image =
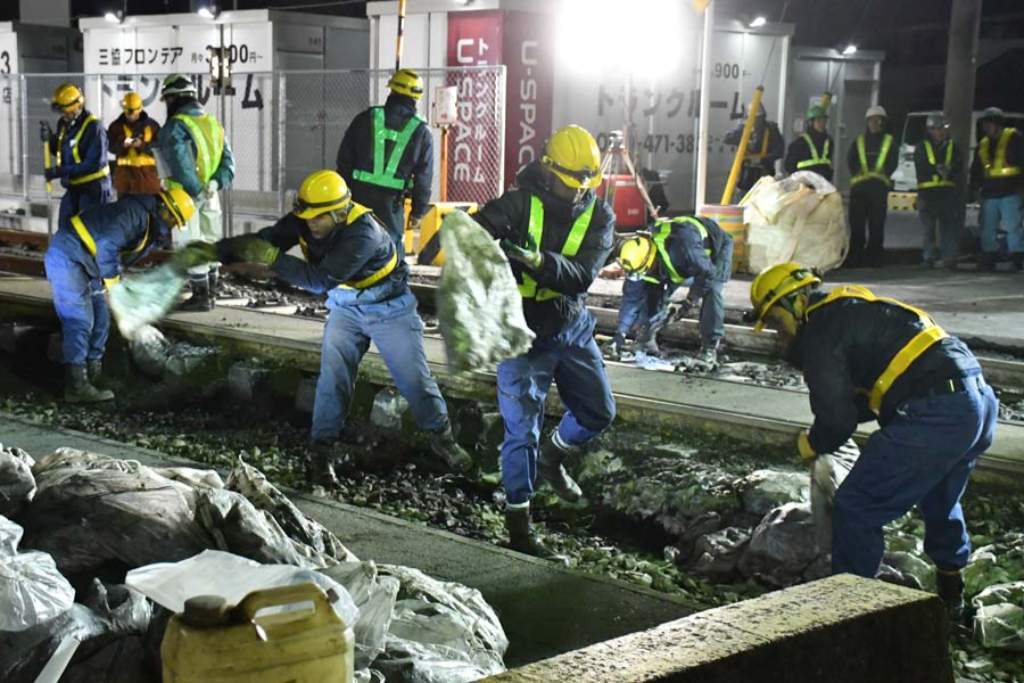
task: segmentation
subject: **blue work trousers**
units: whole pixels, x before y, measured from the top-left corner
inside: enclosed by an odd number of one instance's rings
[[[883,526],[917,505],[925,522],[925,551],[939,569],[954,570],[966,567],[971,548],[960,501],[978,458],[992,444],[998,411],[998,400],[981,375],[964,378],[965,391],[909,400],[899,407],[893,420],[870,437],[854,467],[837,491],[833,516],[832,573],[846,572],[870,578],[876,576],[884,551]]]
[[[62,327],[62,355],[64,363],[70,365],[83,365],[89,360],[102,359],[110,328],[110,315],[104,292],[104,288],[94,261],[81,244],[77,237],[65,230],[59,230],[53,237],[44,259],[46,275],[51,285],[54,306]]]
[[[702,298],[699,323],[702,348],[715,348],[725,334],[725,316],[724,287],[731,277],[732,267],[733,243],[731,239],[726,239],[715,257],[715,272],[713,277],[696,280],[691,288],[690,299],[694,296],[694,288]]]
[[[624,281],[618,317],[617,336],[624,338],[629,334],[637,331],[645,326],[656,326],[667,317],[669,301],[677,288],[675,284],[652,283],[641,280],[628,280]]]
[[[924,228],[923,251],[923,261],[929,264],[941,259],[948,265],[955,261],[958,254],[961,228],[962,204],[959,197],[955,191],[951,191],[924,196],[919,192],[918,203],[919,216]]]
[[[1020,195],[1015,193],[1007,196],[995,198],[983,198],[981,204],[981,241],[982,251],[988,254],[994,254],[999,251],[998,240],[998,232],[1001,226],[1007,235],[1006,239],[1008,251],[1012,254],[1024,253],[1024,236],[1021,221],[1021,207],[1022,199]]]
[[[551,383],[555,382],[566,409],[558,428],[561,439],[571,446],[583,445],[609,426],[615,415],[615,405],[599,348],[593,338],[594,318],[587,310],[573,323],[555,337],[537,340],[527,354],[503,361],[497,368],[499,408],[504,421],[505,434],[501,449],[502,480],[508,503],[518,505],[528,502],[534,490],[537,471],[537,458],[544,415],[544,405]]]
[[[113,201],[113,195],[112,188],[108,179],[103,179],[108,182],[90,183],[89,189],[67,189],[61,198],[59,207],[58,224],[58,229],[72,230],[70,222],[71,217],[81,212]]]
[[[408,402],[417,425],[424,430],[434,432],[444,429],[448,423],[447,407],[436,382],[430,374],[423,345],[423,324],[417,312],[415,298],[407,288],[403,294],[385,301],[360,305],[332,306],[324,331],[320,373],[316,389],[311,437],[315,441],[331,441],[339,436],[345,423],[360,363],[372,340],[386,364],[399,391]]]

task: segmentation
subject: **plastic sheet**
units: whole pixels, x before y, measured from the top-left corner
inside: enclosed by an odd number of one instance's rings
[[[809,504],[788,503],[772,511],[762,519],[754,531],[747,549],[740,561],[739,568],[743,575],[757,579],[768,585],[781,587],[791,585],[799,581],[818,555],[814,537],[814,528]]]
[[[693,567],[694,572],[714,580],[726,580],[736,573],[738,563],[750,540],[750,530],[738,527],[728,527],[703,536],[696,541],[694,553],[697,559]]]
[[[1024,652],[1024,580],[990,586],[977,595],[971,602],[976,610],[973,626],[975,638],[985,647]]]
[[[110,309],[121,333],[127,339],[132,339],[140,329],[160,319],[169,312],[178,299],[180,293],[186,282],[186,278],[169,263],[161,266],[124,277],[120,285],[112,288],[109,294]]]
[[[522,310],[522,301],[506,258],[495,240],[466,213],[455,210],[446,217],[440,230],[440,237],[445,256],[437,293],[437,308],[441,334],[445,341],[449,366],[456,370],[485,369],[507,358],[523,354],[530,348],[534,335],[527,326]]]
[[[832,514],[836,492],[854,465],[859,455],[859,449],[853,441],[849,441],[832,454],[822,454],[815,459],[812,469],[810,497],[815,533],[815,541],[821,552],[830,553],[832,542]]]
[[[355,667],[358,671],[369,667],[384,650],[400,585],[399,579],[380,575],[374,562],[346,562],[327,569],[323,573],[338,582],[348,591],[359,610],[359,618],[353,626],[355,638]]]
[[[993,543],[977,548],[971,555],[968,566],[964,570],[965,591],[968,596],[978,595],[985,587],[995,584],[1008,583],[1024,577],[1024,532],[1009,532],[998,538]]]
[[[36,463],[27,452],[17,448],[7,449],[0,444],[0,515],[11,517],[15,516],[34,497],[36,490],[36,484],[30,468]]]
[[[810,487],[806,473],[768,469],[755,471],[738,481],[736,485],[740,493],[745,511],[757,515],[764,515],[780,505],[791,502],[800,503],[809,503]]]
[[[75,591],[68,581],[59,572],[53,559],[49,554],[41,552],[16,552],[22,531],[21,527],[5,517],[0,516],[0,631],[24,631],[54,618],[69,609],[74,601]]]
[[[845,260],[849,245],[849,233],[844,214],[842,195],[821,176],[812,172],[802,171],[777,181],[770,177],[762,177],[742,200],[745,221],[748,225],[747,240],[750,272],[757,273],[773,265],[793,260],[826,272],[837,267]]]

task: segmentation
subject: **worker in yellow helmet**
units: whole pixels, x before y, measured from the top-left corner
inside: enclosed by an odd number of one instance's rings
[[[50,149],[55,163],[44,171],[47,180],[59,179],[65,190],[60,202],[58,226],[69,230],[71,217],[78,213],[112,201],[113,195],[109,174],[107,133],[100,121],[86,109],[83,91],[74,83],[63,83],[55,90],[51,103],[52,109],[60,114],[55,133],[47,127]]]
[[[444,399],[428,367],[422,339],[423,324],[417,312],[417,302],[408,285],[408,265],[398,257],[397,247],[370,209],[355,202],[343,178],[331,169],[312,172],[301,184],[294,210],[257,234],[223,240],[216,245],[221,263],[241,261],[264,264],[290,285],[326,296],[329,315],[324,331],[320,373],[317,385],[311,435],[311,480],[328,487],[337,485],[334,463],[343,457],[346,444],[340,443],[356,380],[359,363],[372,341],[388,367],[399,391],[406,398],[418,426],[429,434],[428,447],[446,468],[466,473],[473,466],[472,459],[454,439]],[[302,250],[302,258],[285,253],[296,246]]]
[[[122,114],[109,125],[107,131],[110,149],[116,158],[116,168],[114,172],[113,185],[119,197],[130,194],[155,194],[161,191],[160,179],[157,171],[156,160],[153,153],[160,127],[156,120],[150,117],[143,107],[143,101],[139,93],[130,90],[121,100]]]
[[[165,185],[185,189],[196,203],[197,213],[179,239],[180,243],[195,241],[212,243],[221,238],[224,232],[219,191],[230,187],[236,171],[231,147],[220,123],[214,115],[205,111],[199,99],[197,89],[190,76],[181,73],[168,75],[161,85],[161,99],[167,107],[167,119],[158,136],[159,153],[166,170]],[[190,298],[181,305],[179,310],[208,311],[214,308],[219,277],[219,263],[197,265],[189,271]]]
[[[881,428],[868,439],[855,465],[836,493],[833,517],[832,571],[875,577],[884,551],[883,527],[917,505],[925,522],[925,551],[937,565],[938,592],[955,619],[963,614],[963,582],[959,571],[967,564],[971,546],[959,501],[977,460],[992,443],[998,412],[998,401],[982,375],[981,367],[965,343],[942,330],[926,312],[895,300],[878,297],[864,287],[849,285],[822,293],[818,276],[798,263],[786,263],[764,270],[751,284],[751,299],[757,331],[767,324],[780,333],[790,361],[803,371],[815,420],[810,429],[799,434],[797,449],[806,462],[837,449],[853,435],[859,422],[877,420]]]
[[[577,501],[582,493],[562,463],[609,426],[615,416],[615,405],[599,348],[593,338],[595,319],[584,304],[587,291],[610,254],[614,241],[614,216],[609,206],[594,193],[601,180],[601,155],[593,136],[582,127],[570,125],[556,131],[547,141],[542,158],[527,165],[517,176],[515,188],[488,203],[473,217],[494,237],[500,240],[519,286],[526,321],[536,337],[529,353],[500,362],[497,371],[499,407],[505,423],[505,438],[501,448],[501,475],[507,499],[505,517],[511,548],[541,557],[550,553],[532,532],[529,506],[538,473],[564,500]],[[567,409],[556,430],[547,439],[541,440],[545,399],[553,380]]]
[[[648,354],[658,354],[656,335],[668,319],[668,303],[673,291],[689,278],[694,278],[687,297],[679,306],[673,317],[680,318],[697,309],[699,301],[701,348],[698,359],[705,369],[712,369],[718,362],[718,349],[725,330],[724,288],[731,275],[733,246],[732,237],[710,218],[696,216],[681,216],[674,218],[657,220],[652,229],[624,242],[620,250],[619,261],[626,274],[618,330],[612,342],[612,352],[620,351],[628,325],[628,304],[634,297],[628,294],[638,283],[643,289],[643,302],[646,324],[637,340],[639,349]],[[625,310],[627,320],[623,320]]]
[[[415,230],[429,206],[433,176],[433,140],[428,125],[417,114],[417,105],[424,92],[423,79],[412,69],[399,69],[388,80],[389,95],[384,105],[371,107],[357,115],[346,130],[337,153],[337,170],[348,182],[355,200],[371,208],[383,223],[398,246],[400,258],[404,255],[403,238],[405,227],[404,201],[407,193],[412,199],[409,229]]]
[[[65,397],[69,402],[95,402],[113,399],[113,392],[95,386],[101,378],[103,357],[109,329],[110,316],[104,291],[119,285],[121,271],[145,256],[154,246],[170,240],[172,228],[183,228],[195,210],[191,198],[179,188],[152,195],[126,195],[115,202],[92,207],[76,214],[53,235],[45,256],[46,275],[51,284],[54,306],[62,327],[62,357],[67,373]]]

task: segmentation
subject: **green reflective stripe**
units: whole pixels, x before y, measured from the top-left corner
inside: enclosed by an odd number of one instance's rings
[[[708,231],[702,222],[693,217],[685,216],[672,219],[659,219],[656,223],[656,231],[652,237],[654,243],[671,280],[675,284],[681,284],[685,279],[676,270],[667,250],[666,242],[671,233],[673,225],[688,225],[696,230],[700,236],[703,243],[707,243],[709,238]],[[709,258],[712,254],[712,249],[705,247],[704,252]]]
[[[575,221],[561,249],[561,255],[572,258],[576,256],[588,230],[597,201],[593,200],[583,212]],[[543,227],[544,211],[542,201],[535,195],[531,195],[530,213],[528,228],[528,233],[533,242],[540,247],[543,234]],[[539,289],[536,280],[528,274],[524,272],[518,288],[522,298],[543,301],[555,298],[562,295],[553,290],[543,288]]]
[[[196,172],[201,184],[205,185],[216,171],[220,164],[223,153],[224,143],[224,133],[216,118],[209,114],[203,114],[196,116],[184,114],[177,114],[173,118],[180,121],[185,125],[196,148]]]
[[[884,165],[893,140],[892,135],[885,134],[873,169],[869,170],[867,160],[864,133],[858,136],[856,143],[861,171],[851,179],[851,186],[872,179],[878,179],[887,185],[891,185],[891,179],[884,174]]]
[[[918,189],[927,189],[941,187],[954,187],[955,183],[950,180],[944,180],[938,174],[933,174],[932,179],[918,184]],[[929,140],[924,140],[923,143],[929,165],[934,168],[937,165],[934,150]],[[945,164],[948,168],[952,162],[953,140],[948,140],[945,155]]]
[[[831,161],[829,157],[830,145],[830,140],[826,138],[822,154],[819,156],[817,149],[811,137],[806,132],[802,136],[811,154],[811,158],[798,162],[797,165],[798,170],[801,169],[819,165],[827,165],[831,166]]]
[[[407,181],[396,176],[397,169],[406,148],[416,130],[424,121],[416,115],[410,118],[400,132],[387,128],[385,124],[385,115],[383,107],[373,107],[374,162],[372,172],[357,169],[353,170],[353,178],[368,183],[396,190],[404,190]],[[385,145],[388,140],[392,140],[394,144],[385,166]]]

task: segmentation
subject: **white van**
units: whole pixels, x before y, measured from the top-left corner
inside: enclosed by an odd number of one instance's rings
[[[917,184],[916,170],[914,162],[914,155],[916,147],[923,139],[926,134],[926,120],[929,115],[943,113],[940,111],[920,111],[909,113],[906,117],[899,147],[899,163],[892,177],[894,183],[893,192],[916,192]],[[980,133],[979,119],[983,111],[978,110],[972,113],[972,133],[970,151],[965,161],[969,170]],[[1024,130],[1024,114],[1006,112],[1005,116],[1010,126]]]

